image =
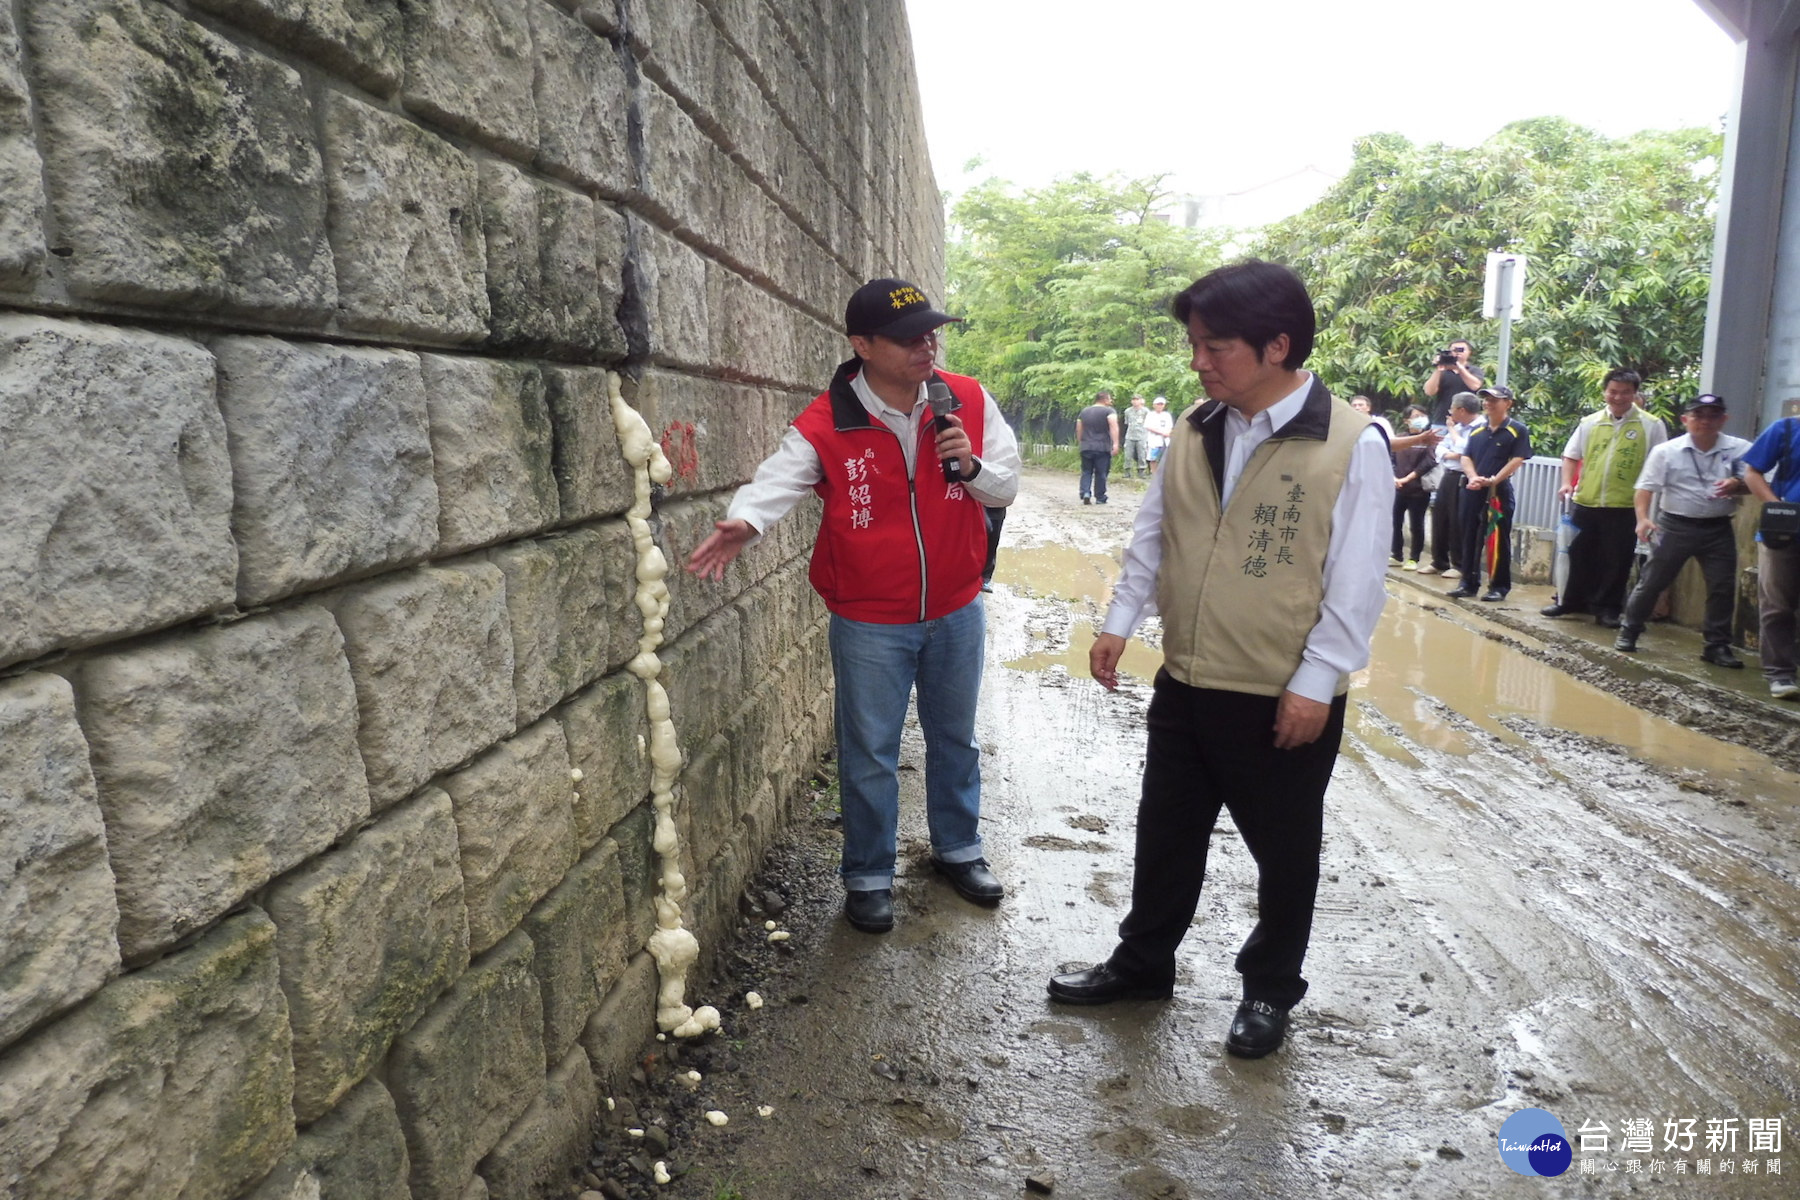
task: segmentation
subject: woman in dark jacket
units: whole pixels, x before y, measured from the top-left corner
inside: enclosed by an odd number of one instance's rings
[[[1396,487],[1393,512],[1392,558],[1408,571],[1416,571],[1423,551],[1425,516],[1432,492],[1425,479],[1436,465],[1434,450],[1420,446],[1410,446],[1392,452]],[[1410,434],[1422,431],[1429,423],[1429,415],[1421,406],[1408,406],[1402,420],[1402,432]],[[1403,525],[1410,519],[1411,553],[1403,555]]]

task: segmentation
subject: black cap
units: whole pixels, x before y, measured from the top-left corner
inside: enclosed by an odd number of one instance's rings
[[[894,278],[880,278],[868,281],[851,296],[845,309],[845,333],[851,336],[883,336],[896,340],[907,340],[960,320],[935,310],[923,292],[910,282]]]
[[[1502,385],[1481,388],[1476,395],[1484,400],[1488,398],[1501,399],[1511,402],[1516,398],[1510,388]]]
[[[1681,410],[1683,414],[1691,413],[1702,410],[1722,412],[1726,411],[1725,401],[1719,395],[1707,393],[1697,396],[1685,402]]]

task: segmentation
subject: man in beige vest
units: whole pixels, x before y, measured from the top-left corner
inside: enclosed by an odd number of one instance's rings
[[[1393,484],[1384,434],[1301,368],[1313,345],[1316,317],[1303,283],[1288,267],[1253,260],[1214,270],[1176,297],[1172,315],[1188,329],[1195,369],[1209,398],[1177,419],[1162,468],[1145,493],[1106,622],[1089,655],[1092,675],[1112,691],[1126,640],[1149,612],[1162,614],[1164,659],[1148,714],[1149,739],[1138,819],[1132,903],[1111,958],[1093,968],[1051,978],[1050,998],[1075,1005],[1172,996],[1178,946],[1197,909],[1209,840],[1221,808],[1228,809],[1258,866],[1258,922],[1236,958],[1244,995],[1225,1042],[1230,1054],[1258,1058],[1281,1046],[1291,1009],[1308,989],[1301,968],[1309,940],[1319,871],[1324,796],[1341,739],[1349,675],[1367,664],[1372,630],[1385,602],[1383,576]]]

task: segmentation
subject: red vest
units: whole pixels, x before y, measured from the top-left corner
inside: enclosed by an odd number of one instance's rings
[[[871,416],[849,387],[854,364],[839,369],[829,390],[816,398],[794,421],[794,426],[819,453],[825,479],[814,487],[825,503],[808,577],[830,611],[851,620],[892,625],[940,618],[969,604],[978,594],[987,549],[984,507],[962,485],[945,482],[935,449],[935,430],[928,414],[920,423],[916,481],[908,477],[901,442],[886,425]],[[980,384],[972,378],[939,372],[961,405],[958,415],[974,447],[982,446],[985,404]]]

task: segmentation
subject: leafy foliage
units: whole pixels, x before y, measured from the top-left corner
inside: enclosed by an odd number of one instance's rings
[[[966,192],[952,208],[948,266],[950,310],[969,318],[947,334],[946,359],[952,370],[977,376],[1009,411],[1022,416],[1073,415],[1104,387],[1124,398],[1133,392],[1190,398],[1195,390],[1183,331],[1168,317],[1168,302],[1176,292],[1222,260],[1220,236],[1171,225],[1151,215],[1166,199],[1160,177],[1130,181],[1079,174],[1021,194],[993,179]]]
[[[1574,420],[1598,407],[1601,377],[1620,365],[1643,374],[1649,407],[1667,419],[1697,387],[1708,288],[1721,135],[1695,128],[1610,140],[1558,117],[1511,124],[1479,147],[1416,146],[1395,133],[1360,138],[1351,171],[1312,208],[1264,230],[1252,252],[1293,266],[1308,283],[1321,317],[1320,339],[1309,364],[1338,393],[1365,392],[1387,408],[1418,400],[1435,350],[1456,337],[1470,337],[1483,375],[1495,380],[1498,324],[1480,319],[1486,253],[1524,253],[1528,260],[1526,298],[1514,326],[1510,384],[1522,401],[1517,413],[1552,452]]]

